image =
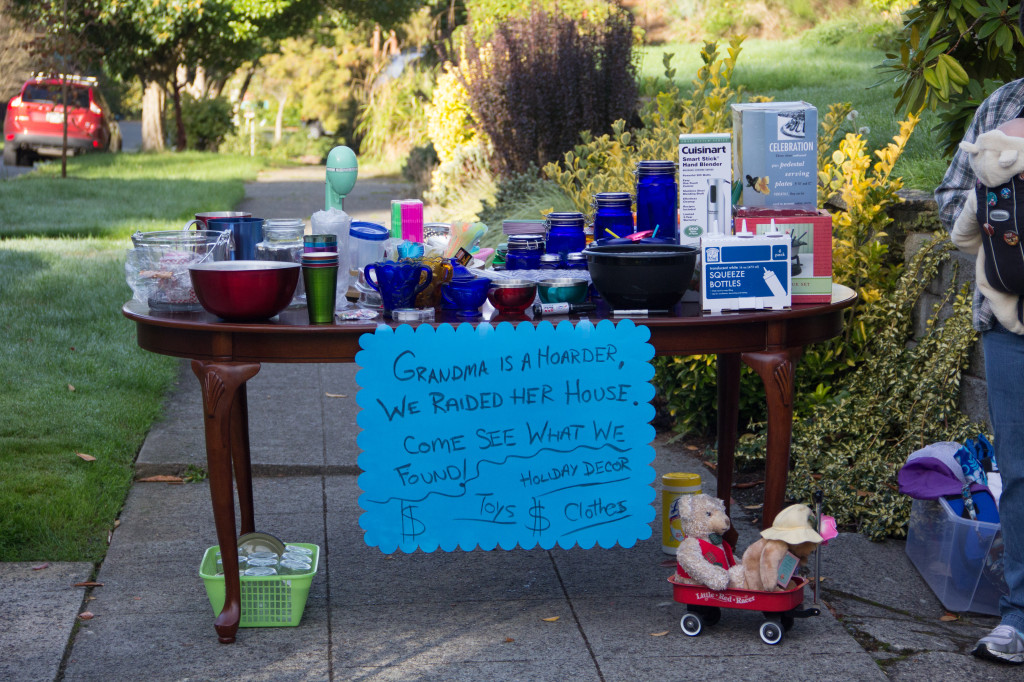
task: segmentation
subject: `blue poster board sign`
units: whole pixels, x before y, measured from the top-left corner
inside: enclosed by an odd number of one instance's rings
[[[513,548],[632,545],[651,536],[654,490],[652,406],[653,348],[648,342],[650,331],[627,320],[615,324],[608,321],[543,323],[459,325],[379,327],[374,334],[362,335],[356,358],[360,433],[360,522],[366,543],[388,553],[396,551]]]

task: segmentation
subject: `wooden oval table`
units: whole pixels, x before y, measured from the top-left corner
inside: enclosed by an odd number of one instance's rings
[[[305,310],[290,310],[264,323],[229,323],[207,313],[170,313],[150,311],[146,305],[133,300],[123,306],[123,313],[136,324],[139,347],[155,353],[189,359],[201,385],[209,479],[214,517],[224,566],[226,595],[224,608],[214,622],[221,643],[234,641],[240,618],[240,585],[238,577],[233,482],[237,487],[242,534],[255,531],[254,524],[245,382],[258,372],[262,363],[319,363],[354,362],[361,334],[373,333],[380,321],[342,321],[326,325],[308,325]],[[718,373],[718,495],[729,508],[737,431],[741,361],[756,371],[764,384],[768,416],[763,527],[769,526],[783,505],[788,470],[792,421],[794,365],[806,345],[836,337],[843,329],[843,311],[854,303],[856,296],[851,289],[834,284],[830,303],[799,304],[785,310],[714,313],[701,312],[699,303],[683,301],[670,315],[630,318],[650,329],[650,341],[657,355],[678,356],[716,354]],[[476,322],[503,320],[489,308]],[[600,310],[596,313],[567,319],[602,319],[610,316]],[[524,316],[511,321],[534,323],[541,321]],[[433,325],[466,321],[438,319]],[[544,318],[556,324],[566,316]]]

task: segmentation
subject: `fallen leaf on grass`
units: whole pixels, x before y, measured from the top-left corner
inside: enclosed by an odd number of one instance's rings
[[[955,621],[959,620],[959,616],[951,612],[947,612],[938,619],[943,622],[948,622]]]
[[[78,617],[83,620],[89,620],[93,618],[94,618],[94,614],[92,612],[86,611],[79,614]]]
[[[703,464],[713,471],[717,470],[717,464],[709,460],[703,460]]]
[[[103,586],[103,583],[94,581],[84,581],[80,582],[74,583],[74,587],[90,587]]]
[[[763,502],[762,504],[748,505],[744,505],[743,508],[747,510],[754,510],[761,509],[763,506]]]
[[[138,482],[155,482],[178,483],[183,483],[183,479],[181,477],[168,475],[155,475],[148,477],[137,479]]]
[[[699,447],[691,444],[689,445],[684,445],[685,449],[693,451],[699,450]]]
[[[327,392],[326,391],[325,396],[331,398],[348,398],[347,394],[335,394]]]
[[[121,523],[119,519],[117,519],[116,521],[115,519],[113,526],[115,529],[118,528]]]
[[[553,617],[543,618],[540,620],[547,622],[553,622],[558,621],[560,617],[559,616],[555,616]]]
[[[85,453],[76,453],[76,456],[80,458],[85,461],[91,462],[96,460],[96,457]]]
[[[40,570],[48,568],[51,565],[48,563],[44,563],[32,567],[32,570]]]
[[[507,636],[504,640],[505,643],[511,643],[515,641],[514,638],[508,637]]]
[[[759,480],[753,481],[750,482],[736,483],[733,486],[734,489],[744,489],[751,488],[764,483],[763,479]]]
[[[650,636],[657,637],[659,637],[667,635],[669,631],[662,631],[660,632],[650,633]]]
[[[76,390],[74,386],[72,384],[68,384],[67,387],[70,392],[74,392]]]

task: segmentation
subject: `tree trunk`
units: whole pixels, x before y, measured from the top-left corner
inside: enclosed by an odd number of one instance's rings
[[[163,113],[165,98],[164,89],[156,81],[147,81],[145,85],[142,112],[142,151],[159,151],[164,149]]]
[[[175,145],[176,151],[185,151],[187,144],[187,138],[184,126],[182,113],[180,85],[175,81],[172,94],[173,96],[173,106],[176,128],[176,136]]]
[[[284,96],[278,98],[278,108],[275,120],[274,137],[274,146],[280,144],[282,138],[283,126],[283,116],[286,103],[288,99],[288,95],[286,93]]]

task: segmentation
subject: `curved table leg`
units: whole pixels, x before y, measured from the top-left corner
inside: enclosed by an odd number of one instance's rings
[[[207,459],[212,503],[225,580],[225,604],[214,625],[221,643],[234,642],[241,615],[240,590],[232,481],[232,463],[236,451],[245,448],[244,461],[248,463],[247,436],[239,442],[238,431],[247,422],[244,383],[259,371],[261,365],[250,363],[219,363],[192,361],[192,368],[200,382],[202,391]],[[245,486],[249,493],[248,505],[251,514],[251,482]]]
[[[765,491],[762,515],[762,528],[769,528],[783,505],[788,474],[792,427],[794,366],[802,351],[798,347],[775,352],[753,352],[741,354],[742,361],[758,373],[764,385],[767,400],[768,426],[765,468]]]
[[[740,355],[735,353],[723,353],[717,355],[717,429],[718,451],[717,476],[717,496],[724,502],[727,515],[730,511],[730,506],[735,450],[737,439],[740,369]],[[725,533],[724,539],[735,547],[738,535],[734,527]]]

